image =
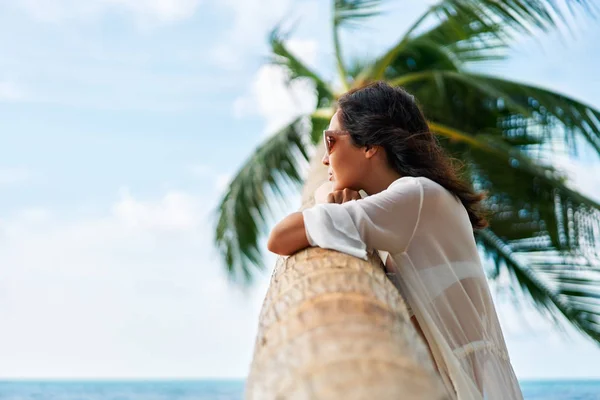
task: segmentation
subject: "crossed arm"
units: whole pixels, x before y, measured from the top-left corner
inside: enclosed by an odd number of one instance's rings
[[[279,255],[291,255],[298,251],[310,246],[306,233],[303,214],[300,212],[294,212],[278,223],[273,229],[269,237],[267,245],[268,250]]]
[[[278,223],[273,229],[269,237],[267,245],[268,250],[279,255],[291,255],[311,245],[306,234],[306,229],[302,212],[294,212]],[[356,200],[362,198],[358,192],[348,189],[335,191],[328,194],[326,199],[316,199],[317,203],[332,203],[341,204],[351,200]]]
[[[376,249],[394,254],[404,252],[408,247],[417,228],[423,200],[423,189],[419,181],[414,178],[399,180],[385,190],[362,199],[358,192],[348,189],[330,193],[321,202],[317,197],[317,204],[313,207],[291,214],[275,226],[268,241],[269,250],[281,255],[290,255],[311,245],[335,250],[366,259],[368,250]]]

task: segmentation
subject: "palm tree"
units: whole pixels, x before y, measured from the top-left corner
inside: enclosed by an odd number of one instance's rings
[[[555,319],[562,315],[576,328],[596,342],[600,342],[600,267],[596,243],[600,234],[600,204],[571,188],[552,155],[558,144],[572,155],[582,145],[600,153],[600,111],[564,95],[531,85],[475,72],[470,68],[482,62],[497,61],[505,57],[515,36],[528,34],[536,30],[549,31],[565,20],[565,14],[555,0],[443,0],[427,10],[389,50],[376,59],[350,68],[343,58],[339,30],[378,13],[381,0],[333,0],[333,39],[336,63],[343,92],[379,79],[402,86],[416,96],[430,122],[430,127],[447,151],[466,165],[463,172],[476,188],[488,192],[487,206],[491,213],[490,228],[476,233],[478,245],[492,261],[490,279],[495,279],[504,269],[545,315]],[[290,81],[303,78],[314,83],[317,108],[313,113],[295,120],[261,144],[245,162],[232,181],[218,208],[215,240],[231,276],[242,277],[249,282],[254,272],[262,267],[259,240],[265,232],[268,218],[274,204],[285,199],[286,189],[301,187],[303,169],[311,151],[321,142],[321,135],[334,111],[336,100],[341,94],[291,52],[286,45],[287,34],[276,28],[271,34],[272,62],[287,69]],[[569,0],[566,4],[592,12],[588,0]]]
[[[247,400],[280,399],[421,399],[442,400],[448,398],[441,379],[435,372],[434,366],[425,346],[410,323],[404,302],[399,293],[373,258],[368,262],[342,253],[315,248],[299,252],[286,260],[279,258],[261,312],[253,359],[246,385]]]

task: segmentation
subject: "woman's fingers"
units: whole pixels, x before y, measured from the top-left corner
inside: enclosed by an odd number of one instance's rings
[[[329,203],[335,203],[340,204],[344,203],[348,201],[361,199],[360,194],[356,191],[349,189],[345,189],[334,191],[328,194],[327,201]]]

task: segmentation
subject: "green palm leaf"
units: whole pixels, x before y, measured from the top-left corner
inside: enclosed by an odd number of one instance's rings
[[[306,119],[299,118],[266,140],[242,166],[230,184],[216,211],[217,220],[215,242],[226,264],[230,276],[250,283],[254,268],[262,268],[262,253],[259,247],[259,236],[263,234],[275,201],[284,202],[286,194],[292,189],[298,189],[303,180],[301,173],[302,164],[308,160],[306,137],[307,123]]]
[[[369,18],[380,14],[379,8],[384,0],[333,0],[333,41],[337,64],[338,71],[344,91],[349,89],[348,80],[348,75],[342,53],[339,34],[340,27],[352,27],[356,28],[360,22],[363,22]]]
[[[496,60],[504,58],[509,47],[510,37],[505,26],[498,24],[483,25],[476,22],[467,14],[446,15],[439,20],[438,24],[429,30],[419,35],[405,37],[405,43],[422,40],[431,42],[452,54],[454,58],[463,63],[467,62]]]
[[[404,75],[389,82],[395,85],[402,85],[418,97],[426,110],[429,117],[454,126],[460,125],[460,121],[469,121],[468,131],[484,131],[502,136],[507,143],[526,148],[533,154],[546,155],[552,142],[561,141],[574,155],[577,149],[578,137],[600,153],[600,111],[567,96],[534,86],[505,80],[500,78],[471,73],[442,70],[428,70]],[[472,97],[462,96],[457,104],[456,93],[469,93]],[[448,120],[449,115],[453,116],[452,120]],[[545,157],[548,162],[552,158]]]
[[[272,55],[270,59],[271,63],[277,65],[284,67],[288,73],[288,78],[289,82],[298,79],[307,79],[314,83],[318,100],[317,105],[319,107],[329,106],[333,98],[333,91],[329,85],[325,82],[288,49],[285,43],[287,35],[282,33],[279,27],[276,27],[269,36],[269,39],[272,51]]]
[[[556,252],[538,257],[516,252],[513,248],[490,230],[479,231],[476,237],[486,253],[494,258],[497,263],[507,268],[511,276],[519,285],[524,292],[528,294],[535,304],[545,310],[547,315],[558,320],[557,314],[561,314],[576,328],[597,342],[600,342],[600,292],[599,288],[600,278],[600,265],[592,264],[584,257],[573,254]]]
[[[479,26],[490,27],[496,25],[502,25],[513,33],[529,34],[534,27],[543,31],[547,31],[556,27],[559,21],[566,21],[565,16],[556,0],[444,0],[431,8],[428,14],[442,20],[454,15],[462,15],[469,18]],[[567,4],[572,11],[573,6],[578,6],[588,12],[594,11],[593,2],[586,0],[566,0]],[[416,26],[411,32],[415,30],[420,26]]]
[[[380,7],[384,0],[334,0],[334,6],[333,21],[336,28],[341,26],[352,27],[358,27],[360,23],[365,21],[367,19],[381,14]]]
[[[403,37],[382,56],[360,74],[358,80],[362,84],[367,81],[382,79],[392,64],[398,65],[397,59],[408,46],[414,47],[417,41],[432,42],[443,51],[452,56],[459,63],[496,60],[504,57],[511,38],[517,33],[531,33],[531,27],[536,27],[544,31],[557,27],[559,20],[564,21],[564,14],[554,0],[443,0],[432,7],[405,33]],[[585,0],[571,0],[566,2],[571,6],[578,5],[588,11],[592,11],[592,3]],[[432,20],[437,23],[431,28],[423,31],[422,25],[430,24]]]

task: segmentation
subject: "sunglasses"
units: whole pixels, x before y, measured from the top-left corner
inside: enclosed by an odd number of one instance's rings
[[[338,130],[324,130],[323,132],[323,136],[325,147],[326,150],[328,155],[330,154],[332,149],[335,142],[333,139],[333,137],[346,135],[350,135],[348,131]]]

